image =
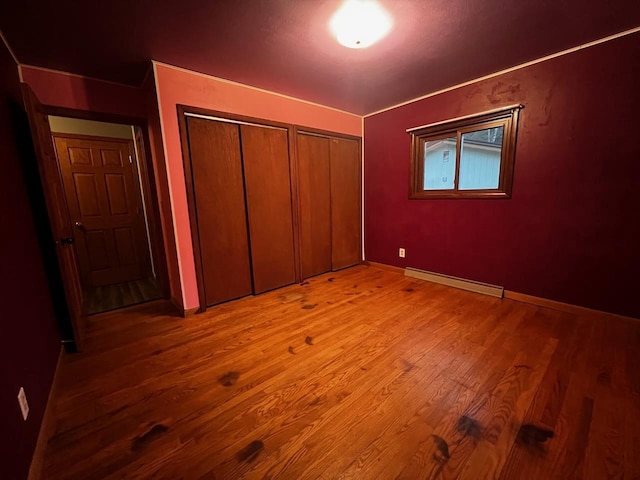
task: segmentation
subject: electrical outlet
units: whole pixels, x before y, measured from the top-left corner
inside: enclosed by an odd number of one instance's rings
[[[29,406],[27,401],[25,392],[23,387],[21,387],[19,391],[19,393],[17,397],[19,403],[23,418],[26,422],[29,412]]]
[[[405,258],[405,253],[406,253],[404,248],[399,248],[399,257],[401,258]]]

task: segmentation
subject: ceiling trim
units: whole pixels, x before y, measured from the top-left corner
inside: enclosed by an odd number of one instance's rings
[[[33,69],[106,83],[124,87],[137,89],[144,85],[151,71],[155,71],[155,66],[159,65],[176,70],[242,87],[315,106],[361,118],[366,118],[428,98],[502,75],[584,49],[639,32],[640,26],[567,49],[477,78],[448,87],[363,115],[284,94],[269,90],[180,67],[151,59],[151,66],[146,73],[140,86],[137,86],[89,76],[27,64],[20,63],[2,31],[0,29],[0,38],[4,43],[18,67],[19,73],[22,81],[23,68]]]
[[[19,64],[20,68],[26,68],[38,70],[47,72],[52,73],[64,75],[77,78],[81,78],[104,83],[135,89],[139,89],[141,87],[137,86],[103,79],[95,77],[87,76],[59,70],[42,67],[26,64]]]
[[[0,37],[2,40],[13,59],[15,61],[16,65],[20,65],[20,63],[17,58],[15,54],[8,41],[1,30],[0,31]]]
[[[613,40],[629,35],[640,32],[640,26],[634,28],[574,47],[552,54],[521,64],[505,69],[449,87],[408,100],[392,106],[363,115],[363,119],[369,117],[425,99],[482,81],[489,79],[549,60]]]
[[[265,89],[242,83],[203,73],[177,66],[154,60],[152,60],[155,70],[155,65],[159,65],[176,70],[196,75],[205,78],[211,79],[229,84],[243,87],[269,94],[275,95],[279,97],[288,99],[319,107],[354,116],[358,118],[362,118],[362,115],[344,110],[295,97]]]

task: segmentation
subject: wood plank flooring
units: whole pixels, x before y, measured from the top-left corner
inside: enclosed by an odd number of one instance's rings
[[[117,309],[142,303],[160,298],[161,295],[156,280],[152,278],[147,278],[139,280],[91,288],[85,290],[84,295],[87,313],[89,315]]]
[[[640,323],[606,316],[580,316],[424,282],[373,267],[358,266],[255,297],[227,303],[186,319],[169,316],[170,307],[161,301],[91,317],[85,353],[63,357],[56,405],[57,423],[45,455],[45,479],[157,478],[162,479],[262,479],[437,479],[595,479],[640,477],[640,376],[637,360],[640,344]]]

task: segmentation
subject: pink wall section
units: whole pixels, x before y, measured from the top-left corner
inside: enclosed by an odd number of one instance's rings
[[[181,104],[199,107],[219,111],[328,130],[336,132],[360,136],[362,124],[361,116],[339,111],[290,98],[213,78],[185,70],[159,64],[155,64],[155,72],[163,129],[168,174],[171,192],[176,237],[180,263],[184,308],[192,308],[199,305],[187,201],[176,105]]]
[[[407,266],[504,286],[508,290],[640,318],[636,276],[640,270],[640,196],[640,145],[637,132],[638,125],[640,72],[636,59],[640,58],[640,34],[634,34],[462,87],[365,118],[365,247],[368,260],[399,266]],[[410,138],[405,129],[516,103],[524,104],[518,133],[512,199],[492,200],[408,200]],[[398,259],[398,247],[406,248],[406,259]]]

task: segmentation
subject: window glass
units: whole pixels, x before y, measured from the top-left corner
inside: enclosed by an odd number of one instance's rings
[[[464,190],[497,189],[499,185],[503,130],[503,125],[498,127],[485,129],[464,133],[461,136],[460,168],[459,173],[460,178],[458,188]]]
[[[457,141],[456,137],[452,137],[431,141],[427,141],[424,145],[424,190],[449,190],[454,189],[454,184],[456,168],[456,145]]]

